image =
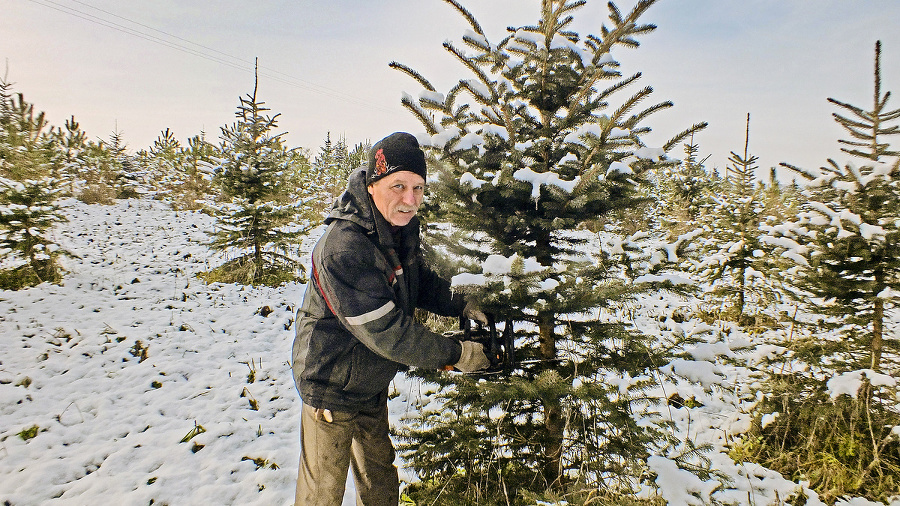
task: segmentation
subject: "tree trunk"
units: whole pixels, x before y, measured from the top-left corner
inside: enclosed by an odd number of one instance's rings
[[[263,269],[262,262],[262,241],[260,228],[258,226],[259,220],[258,216],[254,216],[252,227],[252,231],[254,250],[255,269],[253,277],[254,281],[260,278]]]
[[[883,345],[884,300],[880,298],[876,298],[874,303],[873,326],[873,333],[871,345],[871,369],[875,371],[879,371]],[[875,274],[876,287],[878,287],[879,293],[884,290],[884,271],[878,270]]]
[[[562,465],[562,459],[564,424],[562,417],[560,399],[554,398],[544,398],[544,424],[547,431],[547,440],[546,455],[548,459],[544,472],[544,476],[549,487],[554,487],[560,485]],[[547,364],[553,364],[552,360],[556,358],[556,339],[553,331],[554,327],[555,315],[549,312],[543,312],[538,314],[539,320],[540,344],[541,359]]]

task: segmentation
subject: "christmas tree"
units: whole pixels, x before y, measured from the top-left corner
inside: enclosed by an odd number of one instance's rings
[[[22,94],[12,94],[12,83],[0,78],[0,258],[3,262],[0,277],[0,288],[16,289],[45,282],[58,282],[62,275],[56,259],[65,253],[51,236],[52,225],[65,220],[57,201],[62,191],[61,180],[53,176],[61,171],[61,157],[53,134],[48,125],[43,112],[36,113],[33,104],[26,102]]]
[[[646,146],[641,138],[651,130],[641,123],[653,113],[673,106],[669,101],[644,106],[653,89],[645,86],[619,98],[638,83],[641,74],[623,76],[611,50],[639,46],[635,37],[651,32],[655,26],[637,22],[654,1],[640,1],[626,16],[609,3],[610,27],[602,26],[600,35],[581,36],[570,29],[575,11],[586,5],[584,1],[543,0],[538,24],[509,29],[502,41],[492,43],[472,14],[455,0],[446,0],[471,26],[463,38],[467,50],[446,41],[444,47],[472,74],[443,95],[418,72],[396,61],[390,65],[415,79],[424,89],[417,99],[405,94],[402,102],[426,128],[419,142],[443,163],[438,182],[431,185],[431,199],[439,209],[427,222],[446,221],[445,236],[430,234],[431,246],[453,253],[467,264],[465,272],[453,278],[456,288],[471,291],[500,323],[499,330],[515,342],[515,357],[507,369],[482,376],[446,374],[431,378],[441,386],[442,410],[423,409],[412,425],[399,433],[406,443],[401,449],[423,479],[422,491],[437,482],[447,495],[489,503],[551,489],[617,490],[628,492],[647,476],[646,457],[669,442],[654,412],[657,406],[649,393],[655,383],[650,370],[664,362],[663,351],[634,329],[610,317],[610,307],[623,303],[647,281],[666,279],[641,275],[660,267],[660,258],[633,250],[642,235],[616,241],[614,224],[599,237],[584,229],[598,218],[633,208],[648,198],[640,189],[651,171],[675,163],[664,154],[706,124],[693,125],[659,147]],[[586,245],[600,242],[609,245],[594,255]]]
[[[805,478],[824,500],[834,501],[839,494],[850,493],[882,501],[899,492],[896,477],[900,475],[900,444],[890,430],[900,424],[896,401],[898,393],[896,378],[900,368],[896,331],[888,325],[900,295],[900,159],[886,137],[900,133],[900,109],[887,109],[890,92],[881,93],[880,42],[875,48],[874,99],[872,108],[868,110],[829,98],[846,115],[834,113],[835,120],[847,130],[852,139],[841,141],[844,152],[862,161],[860,165],[850,161],[842,166],[832,159],[817,171],[784,164],[808,179],[801,193],[805,198],[795,219],[766,225],[766,241],[776,246],[783,256],[794,260],[795,291],[805,299],[807,311],[816,317],[799,321],[786,342],[777,343],[789,351],[775,362],[770,383],[771,392],[760,405],[759,414],[775,421],[757,428],[753,457],[792,478]]]
[[[781,217],[785,207],[777,183],[771,182],[769,189],[758,183],[756,157],[749,152],[750,127],[750,113],[747,114],[743,153],[739,154],[732,151],[724,180],[708,187],[698,202],[705,202],[704,213],[698,215],[699,232],[693,242],[694,254],[689,269],[706,284],[703,296],[707,304],[706,311],[718,317],[747,325],[779,299],[779,291],[775,289],[777,276],[769,277],[783,265],[778,258],[766,253],[770,249],[761,241],[764,234],[759,227],[769,217]]]
[[[273,134],[279,114],[269,116],[265,114],[269,109],[257,98],[258,77],[252,94],[240,98],[240,104],[236,113],[237,120],[232,126],[222,127],[221,163],[215,170],[215,176],[225,201],[213,206],[219,228],[210,246],[236,256],[215,271],[223,276],[206,278],[236,281],[252,284],[276,284],[302,278],[303,268],[296,255],[296,246],[309,231],[316,221],[310,209],[311,198],[298,194],[302,189],[298,157],[283,144],[282,134]]]

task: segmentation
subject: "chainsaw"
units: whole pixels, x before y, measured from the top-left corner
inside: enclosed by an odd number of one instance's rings
[[[468,318],[460,317],[459,331],[451,331],[443,334],[460,341],[472,341],[482,344],[491,365],[486,369],[470,374],[501,373],[509,374],[512,370],[515,359],[515,351],[512,321],[506,320],[502,335],[498,335],[494,314],[486,313],[487,325],[476,321],[474,327]]]

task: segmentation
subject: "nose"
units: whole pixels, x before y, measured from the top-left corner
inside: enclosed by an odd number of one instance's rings
[[[402,197],[402,202],[406,205],[413,206],[417,207],[418,205],[417,196],[414,189],[409,188],[404,191]]]

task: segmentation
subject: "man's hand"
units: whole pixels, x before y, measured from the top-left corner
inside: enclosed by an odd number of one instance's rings
[[[459,361],[452,366],[463,373],[469,373],[485,369],[492,364],[485,353],[483,344],[472,341],[461,341],[462,351]]]
[[[488,319],[484,312],[480,309],[476,303],[469,301],[464,307],[462,315],[466,318],[476,321],[484,325],[488,325]]]
[[[333,422],[333,415],[329,409],[315,408],[315,420],[320,421],[318,420],[323,420],[329,423]]]

